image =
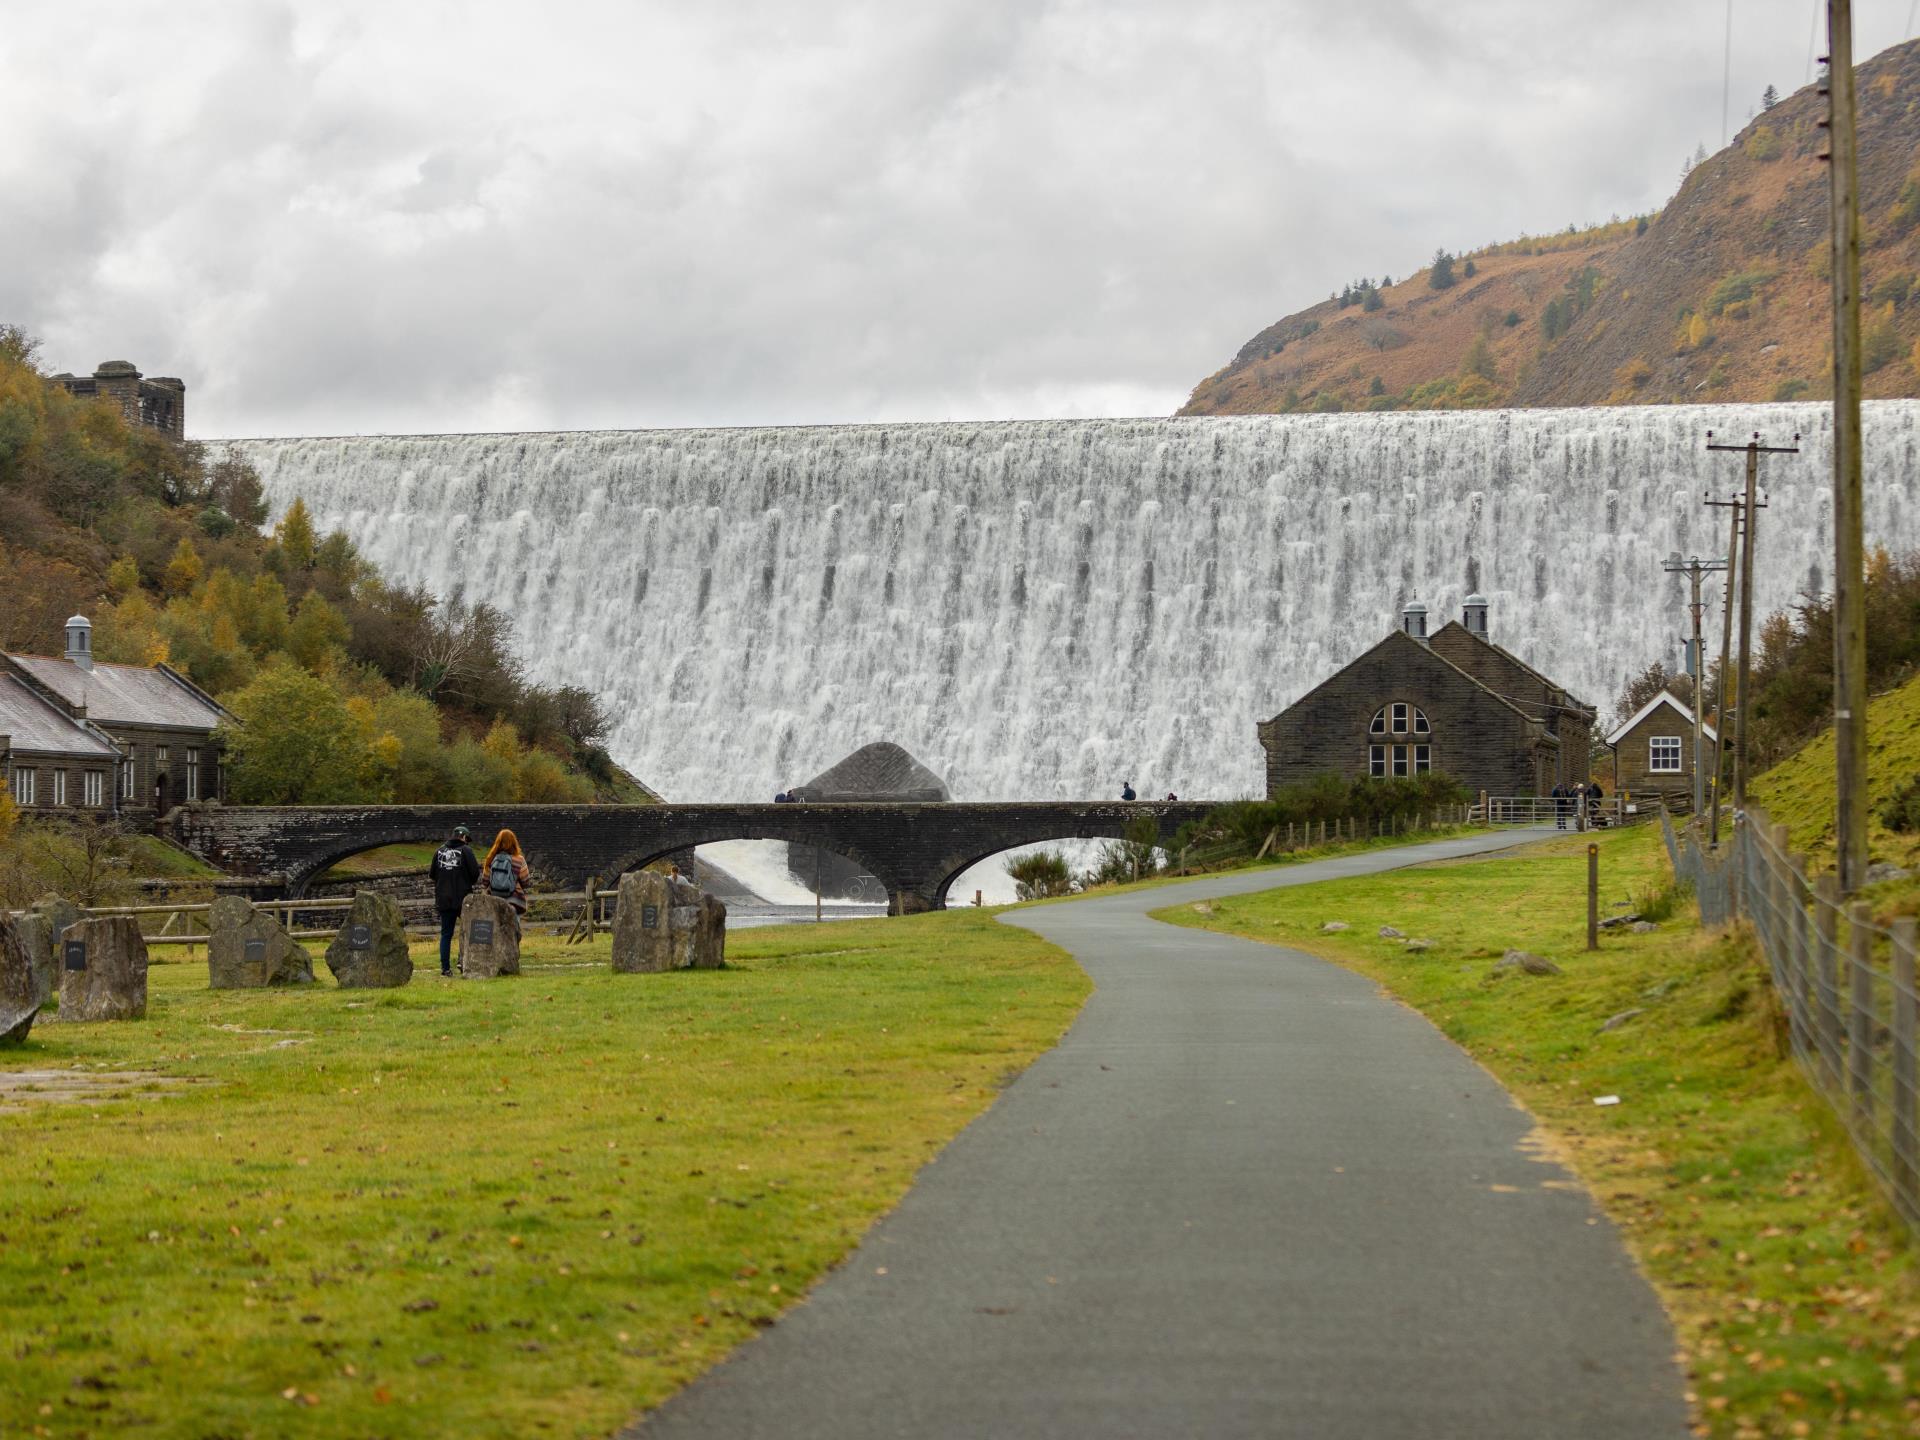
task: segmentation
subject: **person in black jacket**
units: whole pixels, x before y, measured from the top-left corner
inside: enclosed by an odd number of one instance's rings
[[[473,890],[481,875],[481,866],[468,843],[469,831],[465,825],[455,827],[450,839],[434,853],[432,868],[435,902],[441,926],[440,956],[441,974],[450,977],[452,940],[466,898]]]

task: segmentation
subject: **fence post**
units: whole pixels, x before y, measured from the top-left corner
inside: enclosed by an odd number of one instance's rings
[[[1840,893],[1837,877],[1830,870],[1818,876],[1815,886],[1814,924],[1817,944],[1815,973],[1817,1002],[1816,1029],[1823,1082],[1837,1091],[1841,1082],[1839,1059],[1841,1031],[1838,1003],[1838,928]]]
[[[1811,890],[1807,877],[1807,857],[1801,852],[1789,856],[1787,927],[1787,966],[1789,982],[1789,1009],[1798,1047],[1810,1059],[1816,1044],[1812,1019],[1812,960],[1807,905]],[[1736,847],[1743,843],[1737,831],[1734,840]],[[1818,1062],[1813,1062],[1816,1076]]]
[[[1871,908],[1860,901],[1848,907],[1849,933],[1849,997],[1847,1066],[1850,1092],[1855,1119],[1871,1122],[1873,1107],[1873,975],[1871,967]]]
[[[1287,828],[1287,847],[1289,851],[1295,848],[1294,835],[1294,822],[1289,821]]]
[[[1920,1082],[1915,1060],[1920,1003],[1916,999],[1915,919],[1901,918],[1892,923],[1891,981],[1893,986],[1890,1127],[1894,1160],[1893,1179],[1897,1197],[1903,1199],[1909,1219],[1920,1216]]]
[[[1599,848],[1597,843],[1590,843],[1587,848],[1587,950],[1594,951],[1598,949],[1598,932]]]

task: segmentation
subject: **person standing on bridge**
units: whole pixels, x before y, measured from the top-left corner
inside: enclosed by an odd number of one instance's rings
[[[517,837],[511,829],[502,829],[498,833],[483,864],[487,892],[497,898],[507,901],[516,913],[516,927],[528,908],[527,891],[530,868],[522,853]]]
[[[436,909],[440,923],[440,969],[443,977],[451,977],[451,946],[465,900],[475,887],[482,873],[480,864],[468,843],[469,831],[465,825],[457,825],[447,842],[435,852],[432,863],[432,874]]]

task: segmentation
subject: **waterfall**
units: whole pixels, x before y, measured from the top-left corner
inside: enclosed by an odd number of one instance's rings
[[[1700,504],[1742,482],[1742,456],[1707,453],[1704,440],[1803,435],[1801,454],[1764,460],[1756,590],[1761,617],[1825,587],[1831,567],[1830,410],[1817,404],[285,439],[227,442],[257,465],[276,515],[301,495],[322,529],[342,528],[390,580],[505,608],[532,678],[593,689],[613,716],[612,755],[670,799],[764,799],[874,740],[893,740],[941,775],[959,799],[1111,796],[1129,778],[1142,795],[1222,797],[1258,793],[1264,769],[1253,729],[1393,628],[1403,602],[1422,599],[1442,624],[1475,589],[1491,597],[1491,637],[1608,714],[1626,676],[1658,658],[1675,666],[1686,621],[1684,578],[1661,572],[1668,553],[1723,554],[1727,513]],[[1910,548],[1920,535],[1920,401],[1866,406],[1867,543]]]

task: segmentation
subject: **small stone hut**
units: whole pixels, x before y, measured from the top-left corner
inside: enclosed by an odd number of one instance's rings
[[[1664,798],[1673,804],[1691,804],[1694,768],[1693,741],[1694,714],[1689,706],[1664,689],[1603,738],[1613,755],[1614,794]],[[1702,724],[1707,775],[1711,775],[1718,748],[1718,733],[1711,724]]]

